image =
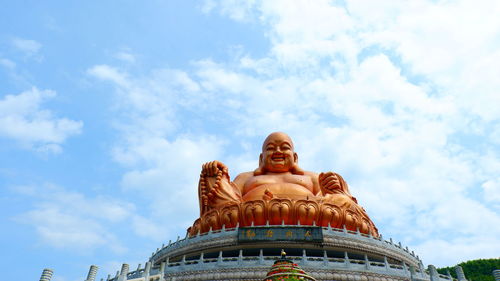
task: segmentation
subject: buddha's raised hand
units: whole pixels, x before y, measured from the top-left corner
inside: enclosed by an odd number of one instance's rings
[[[324,195],[331,193],[345,193],[349,194],[348,190],[347,185],[343,179],[339,174],[332,172],[328,172],[324,173],[320,173],[319,176],[319,181],[320,187]]]
[[[203,214],[212,209],[233,202],[239,203],[241,200],[241,195],[239,190],[230,180],[227,167],[221,162],[215,160],[215,161],[208,162],[202,165],[202,169],[200,177],[199,184],[200,213]]]
[[[217,176],[219,170],[222,171],[222,174],[228,175],[228,169],[226,165],[219,161],[215,160],[215,161],[208,162],[202,165],[202,174],[210,177]]]
[[[347,184],[343,178],[339,174],[332,172],[327,172],[325,173],[320,173],[318,178],[319,184],[324,197],[330,194],[343,194],[347,196],[357,204],[357,199],[351,195]]]

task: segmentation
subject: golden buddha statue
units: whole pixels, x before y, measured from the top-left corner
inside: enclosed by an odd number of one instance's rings
[[[298,165],[298,156],[294,149],[292,140],[287,134],[280,132],[274,132],[265,139],[259,159],[259,166],[256,170],[239,174],[233,181],[230,180],[228,169],[224,164],[218,161],[209,162],[203,165],[199,183],[200,217],[188,231],[190,235],[206,232],[210,229],[214,230],[220,229],[223,225],[227,228],[237,226],[264,225],[268,224],[273,225],[285,224],[290,225],[309,225],[328,226],[341,228],[345,226],[348,230],[358,230],[363,233],[378,236],[377,229],[362,207],[357,204],[357,200],[350,193],[347,185],[341,176],[333,172],[317,173],[302,170]]]

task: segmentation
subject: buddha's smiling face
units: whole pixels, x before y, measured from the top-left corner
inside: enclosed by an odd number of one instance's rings
[[[267,137],[263,145],[263,149],[260,157],[260,161],[263,162],[264,169],[269,172],[274,172],[278,173],[287,172],[293,167],[297,160],[297,155],[293,149],[293,144],[290,138],[286,134],[282,133],[273,133]]]

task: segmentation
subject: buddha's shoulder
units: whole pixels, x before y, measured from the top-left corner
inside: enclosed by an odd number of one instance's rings
[[[317,178],[319,174],[314,172],[308,171],[304,171],[304,175],[307,176],[308,176],[312,178]]]
[[[250,178],[254,176],[253,170],[249,172],[245,172],[238,174],[234,180],[235,184],[237,182],[244,182]]]

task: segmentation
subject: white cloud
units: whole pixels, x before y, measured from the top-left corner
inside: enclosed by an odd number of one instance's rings
[[[123,73],[120,73],[117,69],[110,67],[106,65],[97,65],[92,68],[88,70],[88,73],[101,79],[111,81],[117,84],[122,87],[127,87],[128,85],[127,81],[127,77],[125,77]]]
[[[425,260],[439,261],[438,266],[451,266],[461,262],[488,257],[493,258],[497,258],[499,249],[496,245],[498,245],[498,239],[491,235],[487,235],[479,233],[473,236],[456,238],[454,237],[446,237],[439,239],[434,239],[426,241],[415,248],[415,253],[426,253]]]
[[[188,217],[197,213],[198,203],[196,197],[198,178],[202,163],[216,159],[220,153],[220,144],[217,140],[205,137],[197,138],[193,136],[181,136],[170,142],[165,139],[145,140],[139,143],[130,143],[126,145],[127,150],[115,153],[117,161],[126,157],[148,164],[131,166],[132,170],[126,173],[123,178],[123,186],[128,189],[139,190],[144,193],[154,201],[153,210],[159,217],[176,214],[179,219],[183,214]],[[176,204],[181,197],[184,204]],[[166,196],[157,196],[157,194],[165,194]]]
[[[18,221],[32,225],[35,229],[41,241],[46,244],[58,248],[86,252],[104,247],[116,253],[122,253],[127,250],[111,230],[110,225],[117,223],[123,223],[131,218],[135,208],[132,204],[104,197],[89,198],[80,193],[68,190],[49,184],[18,187],[14,188],[18,193],[31,196],[37,201],[34,208],[17,216]]]
[[[6,95],[0,102],[0,136],[18,141],[21,145],[41,151],[53,152],[56,153],[61,151],[61,146],[65,141],[69,137],[80,133],[83,125],[82,121],[76,121],[65,118],[56,118],[50,110],[41,108],[42,103],[56,96],[55,91],[45,90],[40,90],[34,88],[17,95]]]
[[[58,248],[75,248],[80,250],[91,249],[97,247],[107,246],[115,252],[121,252],[125,249],[115,241],[115,237],[104,230],[102,225],[95,223],[94,221],[76,217],[62,212],[58,209],[54,208],[44,208],[26,213],[24,217],[28,222],[34,225],[43,242]]]
[[[488,120],[498,119],[498,114],[492,105],[500,102],[496,93],[498,86],[498,71],[495,66],[500,60],[497,41],[491,39],[497,35],[500,24],[496,16],[500,10],[500,6],[494,1],[484,1],[480,4],[472,1],[456,1],[454,2],[414,2],[401,10],[397,20],[392,24],[365,37],[372,44],[377,44],[395,49],[413,72],[431,78],[433,83],[453,93],[461,107]],[[473,91],[475,99],[470,96]]]
[[[192,126],[180,123],[183,115],[195,114],[198,108],[206,107],[205,101],[210,98],[200,93],[200,85],[185,72],[167,69],[154,70],[146,77],[133,77],[121,70],[107,65],[93,66],[88,72],[91,76],[110,82],[116,87],[117,101],[115,110],[123,113],[120,120],[115,120],[116,127],[122,134],[122,141],[116,144],[112,153],[114,159],[129,170],[123,175],[122,185],[125,190],[133,192],[138,191],[152,202],[150,206],[151,218],[133,219],[139,230],[137,234],[157,239],[166,237],[166,233],[171,230],[175,232],[184,231],[198,211],[197,197],[191,196],[197,192],[197,178],[202,163],[217,158],[220,153],[223,142],[209,135],[190,134],[190,130],[196,130],[196,122],[202,122],[205,116],[199,116],[200,120],[192,120]],[[164,224],[162,219],[167,216],[176,216],[177,223]],[[177,204],[182,197],[183,204]]]
[[[42,47],[42,44],[34,40],[18,38],[12,38],[11,43],[14,47],[20,51],[28,58],[34,58],[38,61],[39,61],[43,58],[39,55],[39,51]]]
[[[166,235],[165,237],[167,227],[162,224],[140,216],[134,216],[132,220],[134,231],[137,235],[143,237],[151,239],[157,242],[165,241]]]
[[[500,178],[495,179],[489,180],[482,184],[482,187],[484,191],[484,196],[485,200],[491,202],[496,203],[499,208],[500,206]]]
[[[218,8],[221,14],[229,17],[234,20],[240,21],[244,21],[250,19],[249,14],[255,6],[256,0],[248,0],[244,1],[238,0],[226,0],[218,1],[221,3],[217,3],[217,1],[207,0],[202,3],[200,7],[202,12],[209,13],[214,10]]]
[[[8,59],[4,58],[0,58],[0,65],[1,65],[9,69],[14,69],[16,66],[15,62],[12,61]]]
[[[395,236],[415,248],[424,261],[440,266],[449,265],[471,258],[490,257],[499,251],[500,215],[492,206],[497,198],[499,157],[498,142],[498,88],[499,41],[492,41],[498,29],[498,5],[490,1],[492,8],[487,10],[471,2],[382,1],[376,5],[350,0],[345,8],[340,1],[296,1],[293,6],[287,1],[256,1],[244,3],[236,1],[206,1],[202,9],[207,13],[216,12],[242,22],[258,22],[266,28],[271,44],[268,55],[260,58],[244,56],[233,61],[219,62],[207,59],[194,62],[192,73],[174,69],[156,70],[137,78],[121,69],[103,65],[94,67],[88,72],[98,78],[112,82],[120,99],[118,110],[128,117],[126,124],[119,124],[124,139],[114,149],[114,158],[130,170],[123,176],[123,186],[131,190],[141,189],[150,197],[153,191],[174,196],[170,198],[152,199],[153,205],[166,215],[179,206],[173,201],[178,197],[189,202],[182,207],[195,208],[197,177],[200,163],[222,157],[230,164],[230,172],[246,170],[256,166],[260,141],[271,131],[286,131],[294,138],[302,167],[316,171],[336,170],[346,177],[354,194],[376,222],[384,236]],[[482,149],[467,140],[468,135],[482,140]],[[175,223],[182,224],[189,218],[185,216]]]
[[[117,52],[114,56],[116,56],[114,57],[125,62],[132,63],[134,63],[136,60],[135,56],[132,54],[128,52],[124,51],[119,51],[121,52]]]
[[[385,235],[397,235],[420,250],[425,262],[448,265],[471,258],[492,256],[500,249],[490,246],[499,244],[498,214],[489,203],[494,203],[499,160],[497,122],[500,116],[498,112],[498,67],[498,41],[492,41],[500,23],[496,16],[499,6],[493,1],[479,5],[470,1],[447,2],[397,1],[383,1],[373,5],[360,1],[348,1],[345,7],[332,1],[296,2],[292,5],[277,1],[258,1],[254,10],[244,14],[251,19],[237,19],[246,22],[260,21],[268,30],[272,44],[270,56],[258,59],[242,58],[240,67],[227,67],[221,64],[203,65],[200,78],[205,89],[228,98],[238,95],[234,102],[243,113],[235,116],[246,132],[268,132],[277,128],[291,133],[303,153],[299,155],[304,167],[319,170],[336,169],[346,176],[354,193],[381,227]],[[471,134],[481,136],[489,155],[485,156],[459,136]],[[234,5],[221,1],[212,4],[214,10],[229,11]],[[483,226],[478,221],[488,221]],[[249,70],[256,74],[248,75]]]
[[[215,1],[213,0],[205,0],[200,7],[200,9],[203,13],[207,14],[211,12],[217,5]]]

